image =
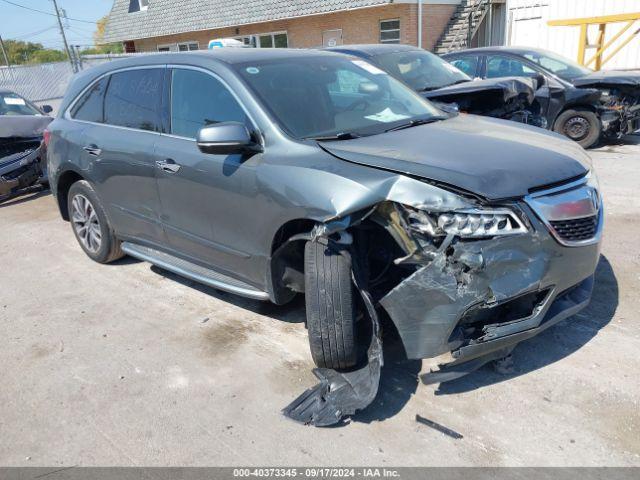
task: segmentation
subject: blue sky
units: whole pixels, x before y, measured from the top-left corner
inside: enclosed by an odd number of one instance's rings
[[[0,0],[0,33],[3,39],[16,39],[41,43],[49,48],[63,49],[63,45],[56,18],[52,16],[28,10],[9,4],[4,0]],[[68,17],[93,22],[109,13],[114,0],[57,0],[59,8],[65,10]],[[65,29],[69,43],[84,46],[92,45],[92,35],[95,30],[95,24],[69,20],[69,27]],[[10,2],[54,14],[54,8],[51,0],[9,0]]]

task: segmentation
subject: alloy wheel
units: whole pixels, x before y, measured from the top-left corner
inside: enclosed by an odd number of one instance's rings
[[[82,245],[89,251],[93,253],[97,252],[100,248],[102,241],[102,235],[100,223],[94,207],[88,199],[83,194],[76,194],[72,200],[72,214],[71,216],[74,229]]]

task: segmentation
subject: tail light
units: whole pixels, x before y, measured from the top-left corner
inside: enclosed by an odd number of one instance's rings
[[[51,134],[51,133],[47,128],[43,133],[43,137],[44,145],[47,146],[48,146],[50,140]]]

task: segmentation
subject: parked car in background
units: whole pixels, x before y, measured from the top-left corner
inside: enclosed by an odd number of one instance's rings
[[[34,184],[47,182],[46,164],[41,153],[41,144],[45,128],[53,119],[45,114],[51,112],[51,107],[46,106],[41,109],[14,92],[8,91],[0,91],[0,199]]]
[[[375,306],[385,308],[397,329],[409,358],[426,358],[453,351],[457,373],[466,361],[484,362],[506,355],[513,346],[586,307],[590,299],[599,252],[603,218],[596,178],[585,150],[557,134],[518,123],[471,115],[445,115],[398,80],[365,62],[333,52],[278,49],[220,49],[216,51],[142,56],[107,63],[77,74],[64,97],[60,114],[49,126],[47,154],[52,188],[61,212],[86,255],[105,264],[128,254],[205,284],[251,298],[283,304],[304,292],[311,354],[317,366],[343,371],[320,370],[318,375],[325,376],[351,375],[379,330],[365,320],[376,321]],[[360,405],[351,398],[347,406],[318,401],[315,407],[333,409],[320,421],[335,422]],[[343,392],[364,382],[341,381]]]
[[[446,54],[442,57],[470,75],[488,79],[518,76],[526,78],[542,75],[546,78],[546,88],[539,90],[537,97],[539,102],[547,105],[547,117],[550,128],[576,141],[585,148],[595,145],[603,137],[619,137],[640,130],[640,71],[607,71],[595,72],[573,61],[551,52],[525,47],[485,47]]]
[[[465,73],[439,57],[425,50],[408,45],[390,44],[366,44],[364,45],[349,45],[327,48],[327,50],[344,53],[362,58],[403,82],[426,98],[434,102],[446,110],[457,109],[463,112],[517,121],[537,126],[546,127],[546,118],[541,114],[539,105],[534,103],[535,94],[540,79],[516,77],[484,80],[474,80]]]

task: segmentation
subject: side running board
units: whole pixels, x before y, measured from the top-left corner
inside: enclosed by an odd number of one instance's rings
[[[142,260],[179,275],[214,288],[257,300],[269,300],[269,295],[265,292],[259,290],[252,286],[241,281],[207,268],[182,259],[161,251],[148,247],[129,242],[123,242],[121,246],[123,252],[135,258]]]

